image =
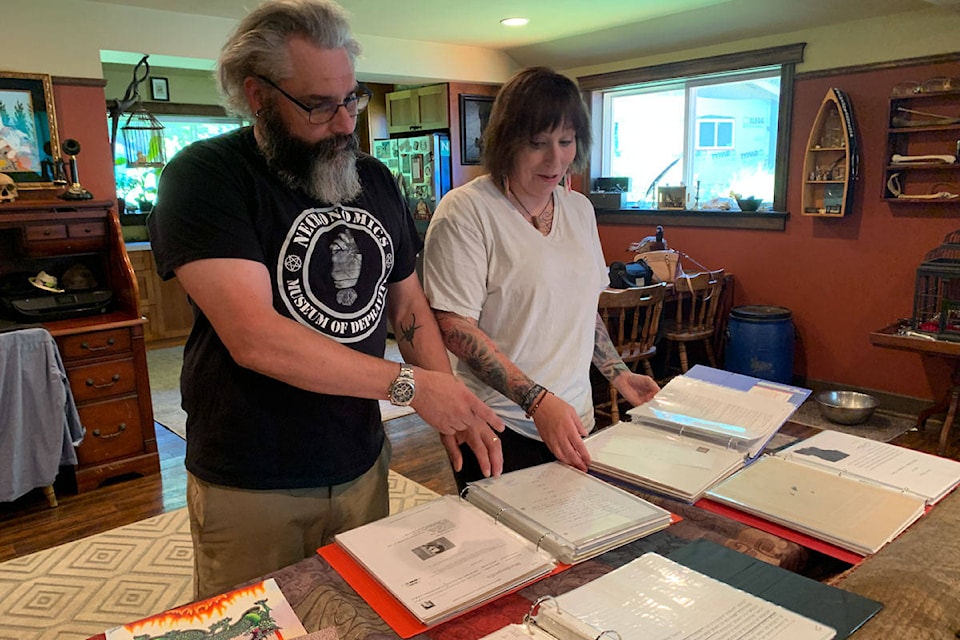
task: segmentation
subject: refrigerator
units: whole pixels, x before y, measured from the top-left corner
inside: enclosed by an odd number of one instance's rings
[[[421,237],[425,235],[430,220],[440,199],[451,187],[451,159],[449,134],[444,133],[431,133],[404,137],[373,140],[373,155],[384,163],[391,171],[397,181]]]

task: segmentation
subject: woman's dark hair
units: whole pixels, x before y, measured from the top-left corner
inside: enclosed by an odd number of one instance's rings
[[[482,161],[495,183],[500,186],[513,168],[516,157],[535,135],[566,125],[573,128],[576,135],[577,151],[570,168],[575,172],[584,169],[590,152],[592,137],[589,116],[578,88],[572,80],[546,67],[531,67],[516,73],[500,90],[493,105],[488,125],[483,134]]]

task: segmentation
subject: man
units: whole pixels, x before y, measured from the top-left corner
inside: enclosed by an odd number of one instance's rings
[[[207,597],[312,554],[339,532],[388,515],[387,477],[390,449],[380,419],[378,398],[410,405],[442,434],[462,433],[493,475],[503,468],[498,437],[503,423],[452,375],[440,335],[413,269],[420,246],[415,227],[387,167],[357,150],[356,117],[369,98],[353,72],[359,50],[340,7],[327,0],[269,0],[246,17],[223,47],[219,61],[219,86],[230,109],[255,118],[254,126],[189,146],[169,163],[161,176],[157,204],[149,221],[152,246],[162,278],[178,277],[194,305],[195,323],[185,349],[181,385],[187,418],[188,502],[195,553],[195,598]],[[403,367],[383,359],[387,317],[393,325],[404,360],[419,367]]]

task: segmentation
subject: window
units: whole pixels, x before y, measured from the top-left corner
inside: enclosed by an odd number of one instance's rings
[[[180,150],[193,142],[218,135],[237,128],[243,124],[239,119],[222,116],[176,115],[154,114],[164,126],[164,148],[167,159],[171,158]],[[149,211],[156,198],[157,182],[161,169],[157,168],[128,168],[122,135],[118,133],[115,150],[115,177],[118,197],[123,199],[126,212]]]
[[[591,177],[612,176],[630,177],[627,204],[642,209],[657,209],[658,187],[686,185],[686,208],[714,210],[737,206],[732,195],[760,197],[766,210],[785,210],[786,172],[788,123],[780,106],[790,103],[794,63],[802,58],[802,44],[785,47],[581,78],[580,83],[592,107],[597,142],[591,160]]]

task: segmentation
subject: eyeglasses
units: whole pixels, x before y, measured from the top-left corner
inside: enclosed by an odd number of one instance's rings
[[[362,84],[359,84],[353,95],[342,102],[325,101],[313,106],[308,106],[288,93],[271,80],[263,75],[258,75],[258,78],[275,89],[294,104],[306,112],[308,121],[315,125],[324,124],[333,120],[339,110],[342,106],[350,117],[355,117],[367,107],[372,93]]]

